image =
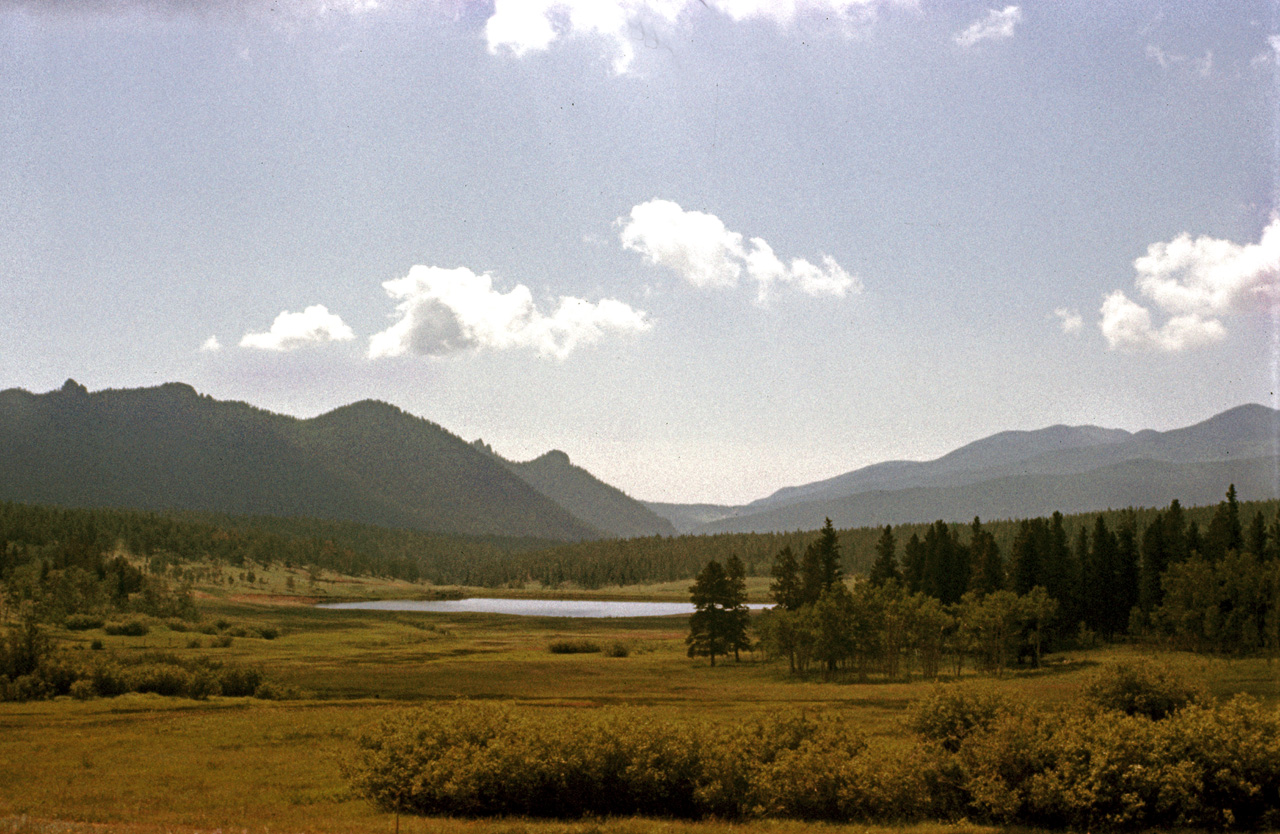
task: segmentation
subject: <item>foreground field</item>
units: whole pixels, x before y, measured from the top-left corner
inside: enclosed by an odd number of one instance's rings
[[[749,657],[712,668],[684,657],[685,618],[586,620],[319,610],[279,596],[226,595],[202,600],[204,621],[222,621],[247,632],[276,630],[276,639],[236,638],[225,648],[159,625],[143,637],[106,636],[97,631],[58,634],[74,653],[96,640],[121,657],[160,650],[185,659],[202,656],[263,667],[275,683],[305,692],[303,699],[274,702],[228,697],[200,701],[134,694],[108,699],[0,704],[0,831],[87,831],[103,824],[113,831],[211,830],[234,831],[391,831],[397,821],[351,793],[339,770],[352,753],[354,735],[389,709],[456,698],[500,699],[523,708],[568,711],[618,704],[641,706],[656,717],[701,716],[733,721],[792,710],[833,714],[888,744],[904,737],[903,717],[910,703],[932,690],[929,682],[881,683],[792,679],[783,665]],[[510,832],[670,832],[870,830],[769,821],[732,825],[629,819],[567,823],[515,820],[448,820],[401,819],[405,831]],[[1093,668],[1140,653],[1133,647],[1053,657],[1045,668],[981,682],[1023,701],[1070,702]],[[1280,701],[1280,669],[1264,659],[1221,660],[1167,652],[1160,658],[1221,696],[1243,691],[1273,704]],[[555,655],[548,648],[557,640],[585,641],[620,651]],[[942,830],[940,825],[894,831]]]

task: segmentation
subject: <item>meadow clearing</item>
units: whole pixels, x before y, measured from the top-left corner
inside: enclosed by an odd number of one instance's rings
[[[686,617],[589,620],[315,609],[316,599],[410,596],[424,589],[404,583],[331,577],[313,585],[293,576],[297,595],[287,593],[285,568],[274,568],[249,591],[209,586],[198,595],[202,623],[220,622],[223,633],[275,631],[276,638],[236,637],[223,647],[201,634],[156,623],[146,636],[107,636],[99,630],[54,633],[67,652],[89,652],[93,639],[120,657],[159,652],[186,659],[204,656],[262,668],[274,684],[301,692],[300,698],[275,701],[223,697],[195,700],[134,693],[111,698],[0,703],[0,832],[219,830],[223,832],[368,831],[527,832],[670,832],[871,830],[866,826],[836,826],[772,820],[731,823],[620,819],[566,822],[514,819],[395,818],[354,793],[341,773],[359,731],[390,711],[456,699],[499,700],[521,710],[571,712],[623,705],[639,708],[656,720],[696,717],[732,722],[785,713],[823,714],[855,726],[870,738],[892,745],[907,736],[904,722],[909,706],[936,686],[918,679],[894,683],[788,676],[786,664],[751,655],[712,667],[685,656]],[[1101,665],[1152,654],[1217,695],[1248,693],[1268,703],[1280,703],[1280,666],[1265,658],[1225,659],[1123,645],[1051,656],[1042,670],[1013,670],[1001,678],[975,678],[976,685],[1004,692],[1023,702],[1064,703],[1078,697],[1083,682]],[[681,596],[680,583],[586,594],[593,597],[674,599]],[[614,651],[556,654],[549,647],[563,641],[586,641]],[[980,829],[979,825],[898,826],[895,831]],[[758,599],[764,583],[751,583]]]

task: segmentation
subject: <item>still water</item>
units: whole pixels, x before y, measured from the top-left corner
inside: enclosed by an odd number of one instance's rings
[[[451,613],[490,613],[526,616],[584,618],[647,617],[691,614],[694,610],[692,603],[571,600],[555,600],[468,598],[459,600],[418,601],[412,600],[386,600],[322,604],[316,607],[329,609]],[[769,608],[769,604],[750,604],[751,609]]]

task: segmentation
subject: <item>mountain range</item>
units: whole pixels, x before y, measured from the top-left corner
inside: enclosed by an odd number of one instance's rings
[[[1163,432],[1057,425],[1034,431],[1006,431],[975,441],[932,461],[893,461],[876,464],[813,483],[782,489],[762,499],[737,507],[650,504],[651,509],[672,519],[681,532],[765,532],[816,528],[829,516],[838,528],[934,520],[963,521],[976,516],[993,519],[1091,511],[1130,506],[1163,506],[1175,498],[1188,505],[1217,502],[1229,483],[1235,483],[1241,496],[1251,499],[1277,498],[1280,438],[1280,412],[1254,403],[1233,408],[1195,425]]]
[[[216,400],[182,383],[92,393],[70,379],[61,389],[38,395],[18,388],[0,391],[0,499],[77,506],[109,506],[335,519],[453,534],[510,536],[558,541],[696,533],[769,532],[819,528],[828,516],[840,528],[927,521],[1013,518],[1131,506],[1164,506],[1176,497],[1186,505],[1215,503],[1232,482],[1243,500],[1280,497],[1280,412],[1258,405],[1239,406],[1192,426],[1164,432],[1059,425],[1034,431],[1006,431],[975,441],[933,461],[888,461],[795,487],[740,506],[639,502],[575,465],[563,451],[552,451],[524,463],[504,459],[480,440],[469,443],[436,424],[376,400],[360,401],[307,420],[276,414],[243,403]]]
[[[446,533],[566,540],[674,533],[669,522],[572,465],[561,452],[526,464],[512,464],[465,441],[439,426],[381,402],[361,401],[308,420],[280,415],[237,402],[217,401],[180,382],[152,388],[90,392],[70,379],[59,390],[39,395],[19,389],[0,391],[0,499],[75,506],[106,506],[324,518]],[[585,518],[557,501],[571,503]]]

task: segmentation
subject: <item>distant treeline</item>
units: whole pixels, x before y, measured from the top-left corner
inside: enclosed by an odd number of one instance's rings
[[[688,535],[556,544],[546,540],[458,536],[382,528],[358,523],[295,518],[105,509],[72,509],[0,501],[0,581],[8,598],[62,597],[61,607],[81,607],[76,598],[105,605],[143,592],[144,575],[166,575],[181,585],[185,566],[222,564],[235,567],[278,564],[347,574],[495,588],[530,583],[591,589],[613,585],[692,580],[709,560],[725,563],[732,554],[740,558],[749,576],[767,576],[778,552],[787,547],[800,554],[819,537],[818,531],[765,534]],[[1131,539],[1140,550],[1153,521],[1169,510],[1139,509],[1021,521],[983,522],[982,531],[1002,561],[1016,591],[1024,591],[1034,559],[1048,540],[1054,554],[1063,535],[1075,553],[1083,533],[1092,545],[1100,518],[1122,555],[1132,553]],[[893,527],[899,548],[913,539],[957,557],[971,535],[971,525],[933,523]],[[845,574],[869,573],[883,532],[877,527],[837,531]],[[1217,540],[1210,533],[1217,507],[1180,509],[1186,535],[1200,535],[1212,552]],[[1260,512],[1269,531],[1280,502],[1237,503],[1236,515],[1247,539]],[[1130,585],[1108,609],[1110,620],[1096,620],[1093,627],[1106,633],[1128,628]],[[1056,593],[1063,606],[1061,621],[1072,621],[1083,609]],[[1153,603],[1152,583],[1139,577],[1139,597]],[[1052,580],[1040,580],[1053,593]]]

